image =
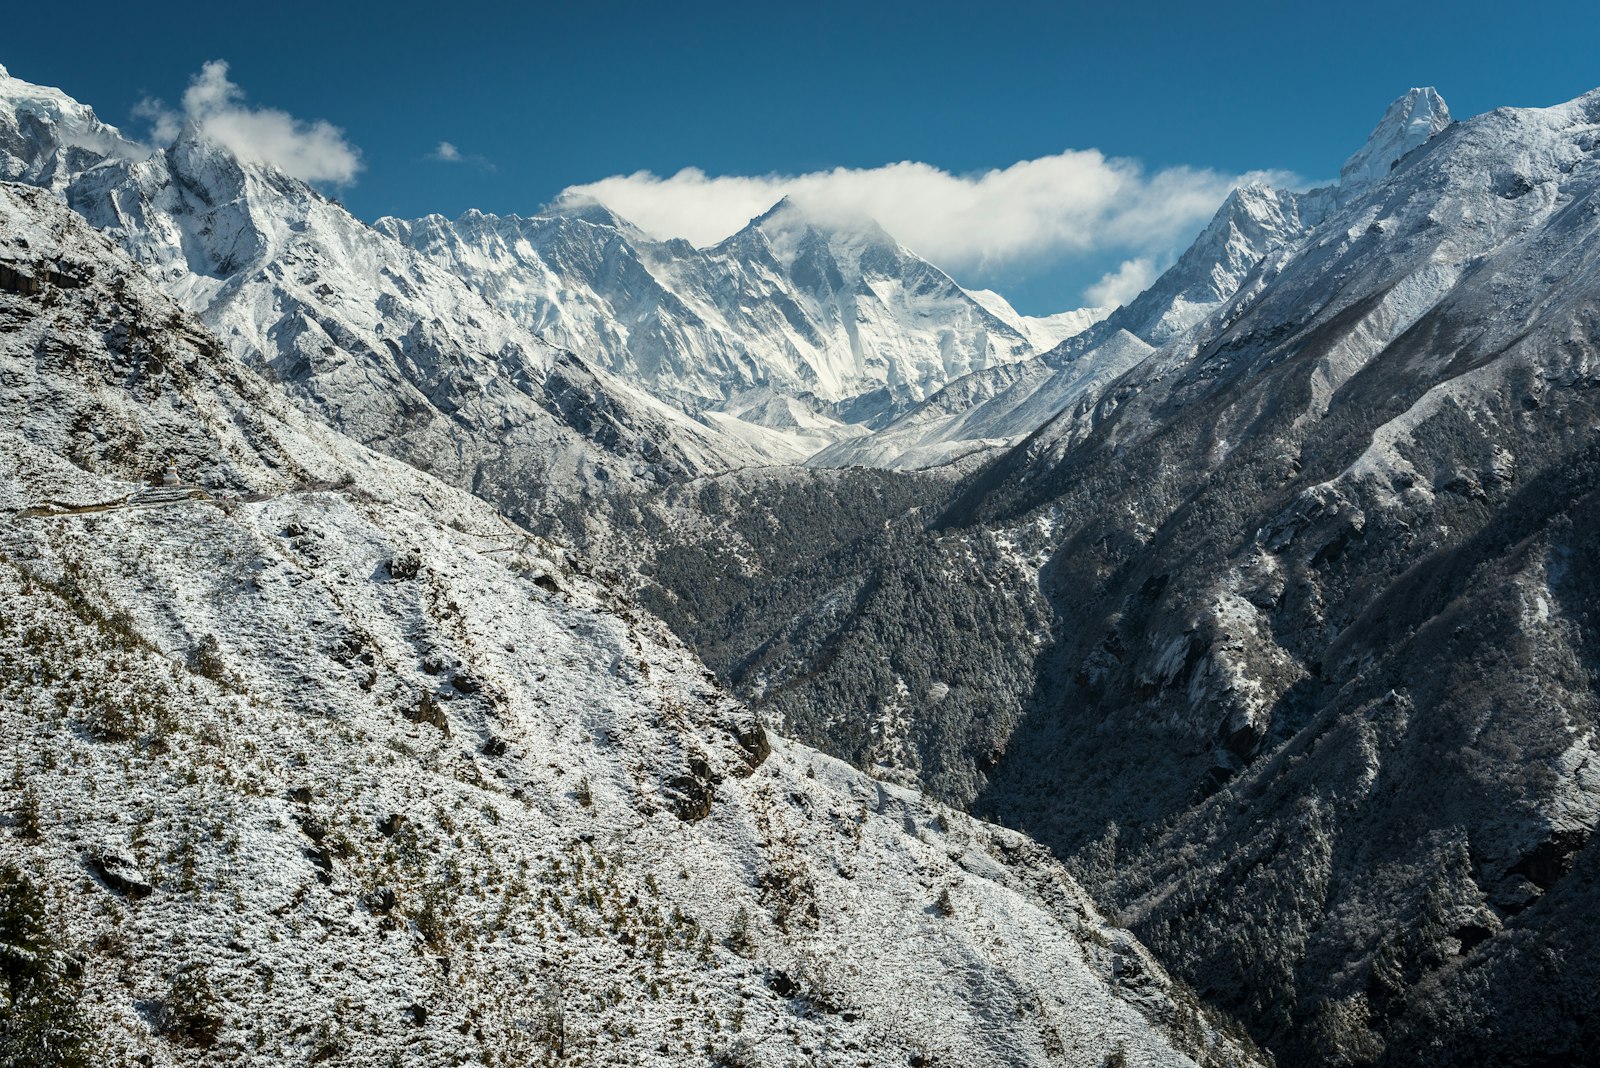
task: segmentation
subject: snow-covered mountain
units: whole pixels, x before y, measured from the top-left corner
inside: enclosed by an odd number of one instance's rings
[[[386,218],[375,225],[461,278],[529,329],[690,412],[742,419],[792,436],[796,459],[830,440],[858,436],[966,373],[1025,360],[1089,326],[1101,314],[1090,309],[1043,318],[1020,316],[998,293],[965,291],[943,272],[902,246],[869,219],[819,221],[801,205],[785,200],[716,246],[698,250],[683,240],[655,241],[598,202],[568,199],[531,218],[467,213],[452,222],[436,215],[409,222]],[[798,426],[791,413],[798,404],[810,411]]]
[[[576,557],[504,521],[490,505],[354,441],[293,404],[166,294],[149,273],[45,189],[0,183],[0,707],[8,758],[0,840],[0,950],[5,956],[0,1053],[17,1065],[218,1063],[748,1065],[900,1063],[991,1065],[1260,1063],[1222,1030],[1037,847],[765,732],[661,625],[625,602]]]
[[[1410,152],[1450,125],[1452,119],[1444,100],[1432,87],[1412,89],[1392,103],[1367,143],[1347,160],[1341,168],[1340,185],[1346,188],[1364,188],[1384,180],[1396,164]]]
[[[60,192],[80,173],[108,157],[143,158],[149,150],[124,138],[115,128],[101,122],[92,110],[58,89],[33,85],[11,77],[5,67],[0,66],[0,180],[41,185]]]
[[[235,356],[272,376],[304,404],[359,439],[525,512],[541,497],[576,494],[598,486],[667,480],[771,459],[748,441],[699,423],[534,335],[447,271],[350,216],[341,206],[270,165],[243,160],[190,124],[170,147],[156,151],[126,140],[64,94],[0,75],[0,171],[47,186],[148,266],[167,291],[214,329]]]
[[[311,406],[360,438],[524,511],[538,498],[804,458],[832,443],[862,436],[968,372],[1024,361],[1094,322],[1092,309],[1036,319],[1019,315],[998,293],[969,292],[865,219],[821,223],[786,201],[712,249],[654,240],[594,202],[565,201],[534,217],[468,215],[366,225],[304,183],[260,162],[242,159],[191,125],[161,151],[130,141],[64,93],[0,73],[0,175],[49,187],[156,270],[172,294],[214,328],[234,352],[273,373]]]
[[[1229,303],[1268,256],[1293,248],[1330,212],[1387,175],[1391,167],[1451,123],[1447,106],[1432,88],[1413,89],[1392,103],[1362,148],[1345,164],[1339,184],[1302,193],[1256,186],[1234,190],[1193,244],[1143,293],[1105,318],[1027,364],[976,373],[937,393],[872,437],[843,442],[814,456],[810,462],[819,466],[869,465],[914,468],[940,464],[973,452],[1008,447],[1138,363],[1155,349],[1178,339]]]
[[[1588,1064],[1600,1039],[1589,993],[1600,978],[1600,646],[1600,89],[1558,107],[1501,109],[1444,127],[1391,164],[1355,168],[1315,221],[1299,199],[1302,233],[1249,264],[1231,295],[945,495],[882,471],[825,471],[778,486],[741,475],[664,503],[701,509],[688,536],[646,560],[645,580],[668,587],[651,600],[775,721],[862,762],[886,760],[951,798],[1034,832],[1107,896],[1169,966],[1243,1017],[1283,1064],[1344,1066]],[[803,519],[837,502],[851,513],[817,536]],[[1421,91],[1389,113],[1408,130],[1429,94]],[[717,533],[719,555],[693,552],[702,530]],[[768,529],[811,534],[773,547]],[[867,726],[836,710],[873,709]]]
[[[1300,1063],[1335,1047],[1379,1063],[1502,1064],[1588,1059],[1597,1025],[1572,999],[1594,982],[1600,707],[1593,668],[1599,566],[1595,553],[1600,302],[1600,90],[1553,108],[1497,110],[1448,127],[1353,194],[1181,347],[1168,347],[1019,449],[1009,475],[1052,514],[1073,515],[1049,582],[1071,609],[1056,663],[1073,667],[1040,705],[1056,710],[1015,742],[1018,753],[1049,736],[996,792],[1026,809],[1045,768],[1094,762],[1079,746],[1107,716],[1138,734],[1144,771],[1158,735],[1172,772],[1165,809],[1187,813],[1124,861],[1113,892],[1143,932],[1200,984],[1254,981],[1259,1026],[1280,1030],[1279,1052]],[[1256,930],[1185,930],[1195,913],[1237,917],[1265,908],[1271,917]],[[1149,790],[1121,813],[1087,812],[1082,824],[1137,821]],[[1320,860],[1275,853],[1281,835],[1313,846]],[[1182,751],[1209,738],[1211,770]],[[1180,796],[1203,774],[1204,804]],[[1065,804],[1039,823],[1074,818]]]

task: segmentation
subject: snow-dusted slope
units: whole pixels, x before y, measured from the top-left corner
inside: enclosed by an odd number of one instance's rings
[[[503,522],[491,506],[348,439],[301,412],[244,367],[115,247],[43,189],[0,184],[0,578],[0,710],[9,758],[0,885],[8,909],[44,908],[50,923],[23,928],[6,912],[8,975],[54,976],[38,994],[54,1019],[90,1043],[85,1063],[348,1064],[1082,1064],[1250,1063],[1039,848],[763,732],[661,625],[622,601],[574,557]],[[7,1022],[8,1051],[30,1035],[31,1017]],[[148,485],[171,462],[180,485]]]
[[[1392,103],[1364,146],[1346,165],[1339,185],[1300,193],[1257,186],[1234,190],[1195,242],[1145,292],[1029,364],[977,372],[909,411],[873,438],[845,442],[820,453],[809,461],[818,467],[864,464],[910,468],[932,466],[974,451],[1012,445],[1125,371],[1158,346],[1183,344],[1183,338],[1234,298],[1258,264],[1271,254],[1293,248],[1335,207],[1360,194],[1401,159],[1450,124],[1448,108],[1433,89],[1413,89]]]
[[[969,293],[866,219],[820,223],[794,203],[784,201],[717,246],[699,250],[680,240],[657,242],[595,202],[567,200],[532,218],[469,212],[452,222],[436,215],[410,222],[384,219],[376,225],[468,281],[495,304],[547,339],[587,355],[614,372],[691,412],[742,413],[747,420],[761,421],[751,395],[804,400],[841,438],[848,424],[878,425],[953,379],[975,370],[1023,360],[1089,325],[1099,314],[1090,310],[1037,319],[1021,316],[996,293]]]
[[[7,173],[49,185],[96,226],[114,235],[184,306],[200,315],[239,359],[268,373],[300,401],[361,440],[523,509],[543,494],[569,494],[601,482],[652,481],[766,461],[769,454],[693,420],[536,338],[451,274],[350,216],[342,207],[269,165],[244,161],[191,126],[167,149],[153,153],[121,140],[61,93],[7,78],[0,80],[0,141]],[[96,131],[104,150],[90,151],[84,130]],[[60,119],[48,122],[32,118],[46,109],[43,100]]]
[[[1596,372],[1600,359],[1600,90],[1554,108],[1497,110],[1448,127],[1342,202],[1294,247],[1268,257],[1225,309],[1035,435],[994,477],[1007,485],[986,507],[1033,512],[1053,530],[1047,590],[1064,608],[1036,708],[1050,710],[1012,740],[993,793],[1020,821],[1056,842],[1082,841],[1104,827],[1170,821],[1106,883],[1141,931],[1203,988],[1249,988],[1254,1023],[1289,1063],[1451,1064],[1583,1063],[1595,1047],[1595,1019],[1581,1006],[1594,979],[1600,781],[1592,772],[1600,702],[1592,669],[1600,572],[1593,537],[1600,497]],[[1071,783],[1072,796],[1040,805],[1063,767],[1103,769]],[[1136,753],[1142,789],[1117,793],[1121,754]]]

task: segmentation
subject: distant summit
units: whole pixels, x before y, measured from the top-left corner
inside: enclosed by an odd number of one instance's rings
[[[537,214],[543,217],[572,219],[596,225],[643,235],[643,231],[614,212],[611,208],[595,198],[581,194],[566,193],[558,197]],[[471,208],[462,218],[487,219],[493,217]]]
[[[431,259],[553,344],[568,348],[709,425],[737,434],[776,461],[799,461],[836,441],[859,437],[967,373],[1028,360],[1095,321],[1092,310],[1042,318],[1022,316],[997,294],[967,292],[941,269],[906,248],[867,214],[821,211],[786,197],[716,245],[699,249],[682,240],[657,241],[592,197],[564,197],[531,217],[469,213],[451,223],[435,215],[411,222],[383,218],[375,226]],[[796,403],[811,413],[798,419]]]

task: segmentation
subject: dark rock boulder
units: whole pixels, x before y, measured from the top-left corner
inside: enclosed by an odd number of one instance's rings
[[[138,900],[149,896],[153,891],[153,887],[138,866],[136,860],[124,849],[118,846],[107,844],[91,849],[86,857],[89,867],[108,888],[131,899]]]

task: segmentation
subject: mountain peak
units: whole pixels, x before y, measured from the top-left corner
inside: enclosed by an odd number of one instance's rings
[[[769,233],[776,231],[814,230],[820,233],[831,235],[851,234],[893,244],[894,240],[875,219],[863,211],[831,205],[822,205],[785,195],[765,212],[751,220],[746,228],[763,230]]]
[[[767,222],[776,220],[795,210],[795,204],[789,195],[786,194],[765,211],[751,219],[747,226],[752,227],[758,227]]]
[[[148,155],[148,149],[124,138],[115,128],[102,122],[90,108],[56,88],[34,84],[13,76],[0,66],[0,180],[46,185],[59,190],[79,173],[107,157],[135,159]]]
[[[563,193],[537,213],[540,217],[573,219],[630,233],[638,232],[638,228],[617,214],[608,206],[596,198],[583,194]]]
[[[1433,87],[1412,88],[1392,102],[1362,148],[1348,159],[1341,169],[1340,184],[1347,188],[1369,185],[1382,180],[1399,160],[1452,123],[1447,104]]]
[[[804,249],[827,249],[830,257],[840,262],[865,263],[864,258],[873,258],[886,265],[897,260],[904,254],[899,242],[869,215],[856,209],[814,203],[785,196],[765,212],[754,218],[739,232],[724,241],[723,246],[739,246],[759,234],[779,260],[791,267]]]

